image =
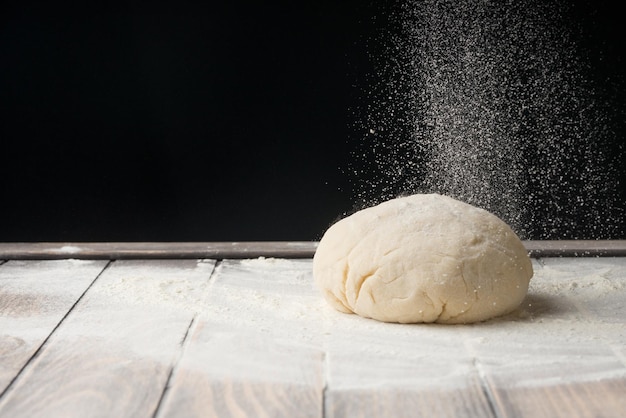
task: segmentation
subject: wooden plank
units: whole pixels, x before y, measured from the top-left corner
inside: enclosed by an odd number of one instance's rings
[[[623,365],[608,348],[591,345],[582,346],[554,345],[552,341],[533,347],[521,346],[518,340],[497,350],[491,347],[488,353],[483,352],[478,356],[483,364],[487,380],[500,416],[511,417],[552,417],[556,416],[579,417],[604,417],[623,416],[626,412],[626,400],[623,395],[626,391],[626,376]]]
[[[626,392],[626,380],[619,378],[589,382],[565,382],[552,385],[548,385],[537,388],[525,386],[498,391],[498,397],[499,406],[505,410],[503,417],[570,417],[609,418],[626,416],[626,402],[623,397]]]
[[[554,291],[566,295],[569,301],[574,304],[579,311],[589,319],[599,323],[618,323],[626,326],[626,273],[626,258],[596,258],[592,259],[584,258],[547,258],[542,261],[544,274],[549,274]],[[617,334],[611,333],[602,338],[611,338]]]
[[[158,415],[160,417],[191,417],[195,416],[214,417],[237,416],[272,417],[320,417],[322,413],[322,402],[324,382],[323,370],[324,360],[319,312],[324,303],[312,285],[311,260],[292,260],[258,259],[239,261],[226,260],[218,267],[205,309],[190,337],[188,345],[174,374]]]
[[[57,260],[55,261],[12,261],[0,266],[0,396],[62,320],[68,312],[106,265],[105,261],[87,261]]]
[[[459,326],[428,324],[415,325],[389,324],[333,312],[327,312],[330,317],[327,339],[328,372],[328,385],[325,404],[327,417],[373,417],[384,416],[405,417],[426,416],[449,417],[486,417],[493,416],[492,408],[484,391],[481,380],[469,354],[464,346]]]
[[[622,257],[626,256],[626,240],[531,240],[523,242],[531,257],[535,258],[548,257],[596,257],[600,256],[607,257]]]
[[[125,242],[91,243],[87,242],[75,243],[0,243],[0,259],[55,259],[64,258],[87,259],[204,259],[208,258],[219,259],[247,259],[261,257],[288,258],[311,258],[317,246],[316,242],[303,241],[285,242],[271,242],[266,242]]]
[[[623,259],[586,259],[543,259],[535,264],[535,274],[526,300],[518,311],[504,318],[469,327],[466,331],[470,336],[466,342],[476,358],[476,363],[488,386],[499,416],[510,417],[603,417],[626,416],[626,364],[615,347],[622,347],[626,341],[624,334],[625,311],[616,305],[626,299],[626,285]],[[607,310],[601,309],[605,302],[616,306]],[[616,293],[617,300],[612,301],[610,296]]]
[[[489,407],[482,392],[468,390],[468,388],[428,388],[424,387],[410,389],[398,387],[380,387],[382,388],[360,389],[334,390],[329,398],[330,402],[326,408],[326,417],[413,417],[419,416],[484,418],[494,416]]]
[[[287,258],[313,258],[318,242],[308,241],[278,242],[122,242],[94,243],[90,242],[72,243],[0,243],[0,259],[63,259],[67,258],[86,259],[198,259],[204,258],[225,259],[244,259],[262,257]],[[523,241],[531,257],[589,257],[602,256],[613,257],[626,256],[626,240],[544,240],[540,241]]]
[[[551,339],[545,336],[541,340],[535,336],[539,342],[530,344],[514,338],[506,343],[499,342],[488,347],[478,347],[477,355],[498,412],[498,416],[509,417],[552,417],[556,416],[581,417],[623,416],[626,411],[626,401],[623,396],[626,388],[626,375],[623,365],[609,348],[589,343],[565,343],[557,338]],[[533,334],[525,334],[526,339]]]
[[[535,273],[528,296],[520,308],[508,316],[478,324],[461,326],[386,324],[336,312],[328,307],[312,284],[311,260],[224,260],[209,282],[214,261],[183,260],[115,262],[101,275],[35,355],[0,399],[0,416],[146,416],[247,416],[434,416],[626,416],[625,393],[626,371],[626,258],[551,258],[533,260]],[[61,305],[73,280],[62,279],[50,289],[37,286],[46,274],[30,282],[18,280],[23,265],[55,266],[70,278],[72,266],[105,265],[101,262],[66,261],[10,262],[0,266],[0,276],[11,268],[12,293],[58,292],[43,303],[32,303],[30,298],[0,297],[0,335],[16,317],[14,310],[23,310],[24,323],[12,326],[18,331],[33,332],[30,322]],[[0,280],[0,292],[11,289]]]
[[[214,262],[197,262],[193,260],[164,260],[160,261],[125,261],[113,263],[98,279],[46,343],[37,356],[22,373],[11,388],[0,400],[0,416],[23,417],[43,416],[50,417],[127,417],[150,416],[156,411],[172,367],[179,355],[182,342],[206,291]]]

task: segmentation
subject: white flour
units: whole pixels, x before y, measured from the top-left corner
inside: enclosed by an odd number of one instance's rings
[[[373,72],[363,85],[361,109],[355,116],[359,139],[347,170],[354,187],[356,204],[360,208],[404,194],[435,192],[447,195],[488,210],[507,222],[523,239],[618,238],[624,235],[625,202],[621,201],[620,168],[624,159],[624,149],[614,127],[622,123],[621,108],[602,92],[623,89],[615,79],[594,77],[588,55],[582,48],[586,36],[573,19],[569,3],[558,0],[535,0],[512,2],[465,0],[402,0],[378,20],[389,23],[379,29],[379,38],[371,40]]]
[[[159,335],[175,335],[182,339],[187,326],[196,318],[188,338],[210,347],[211,361],[220,361],[219,356],[234,362],[238,353],[249,356],[251,347],[322,358],[326,356],[325,369],[334,388],[397,387],[451,388],[468,385],[482,374],[493,376],[504,386],[558,385],[561,381],[589,381],[626,376],[626,258],[534,259],[535,273],[528,296],[519,309],[507,316],[472,325],[405,325],[384,323],[338,312],[327,305],[312,282],[312,260],[259,259],[221,262],[215,270],[212,260],[175,262],[159,261],[130,261],[113,263],[98,279],[68,318],[56,337],[64,341],[83,340],[100,347],[117,347],[118,352],[129,350],[160,361],[172,361],[175,351],[171,338],[160,340]],[[255,370],[239,367],[237,373],[254,377]],[[65,262],[65,267],[79,266],[84,263]],[[222,345],[236,340],[240,347]],[[193,355],[204,356],[196,345]],[[237,367],[224,363],[221,368]]]

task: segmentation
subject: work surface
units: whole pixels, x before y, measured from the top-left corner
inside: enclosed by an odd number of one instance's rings
[[[598,258],[534,258],[535,275],[527,298],[517,311],[505,317],[474,325],[410,325],[388,324],[336,312],[325,303],[313,285],[311,259],[183,260],[10,260],[0,265],[0,417],[205,417],[247,416],[252,417],[403,417],[556,417],[626,417],[626,258]]]

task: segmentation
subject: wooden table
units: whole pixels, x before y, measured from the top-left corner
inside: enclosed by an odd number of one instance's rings
[[[226,249],[239,246],[246,251],[231,251],[228,259],[216,251],[213,258],[193,258],[197,253],[148,255],[148,248],[126,244],[97,244],[0,244],[0,417],[230,417],[405,417],[625,417],[626,409],[626,257],[534,257],[535,275],[527,298],[516,312],[502,318],[471,325],[404,325],[383,323],[333,311],[313,286],[310,257],[316,243],[222,244]],[[86,248],[99,247],[103,252],[86,257]],[[622,244],[607,244],[615,256]],[[290,253],[280,253],[279,248],[298,248]],[[272,250],[283,258],[269,258]]]

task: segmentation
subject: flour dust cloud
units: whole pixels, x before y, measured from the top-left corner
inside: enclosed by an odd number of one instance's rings
[[[602,92],[603,86],[590,76],[589,63],[578,42],[584,34],[571,15],[571,7],[563,1],[426,0],[397,2],[383,17],[385,30],[369,45],[375,71],[366,82],[360,109],[356,113],[356,129],[361,135],[349,169],[357,206],[364,207],[404,194],[436,192],[450,196],[493,212],[510,225],[524,239],[592,238],[613,238],[623,233],[624,204],[616,170],[623,162],[623,148],[615,149],[615,111]]]

